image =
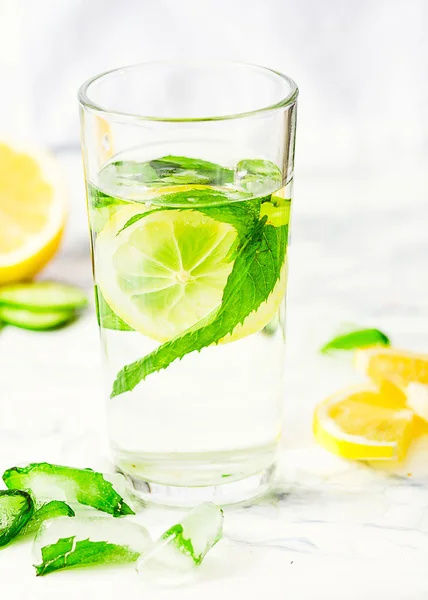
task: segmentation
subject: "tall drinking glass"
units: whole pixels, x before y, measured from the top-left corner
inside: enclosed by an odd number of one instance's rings
[[[281,433],[283,396],[285,295],[287,278],[287,255],[293,175],[297,88],[291,79],[267,68],[235,63],[202,63],[162,62],[125,67],[94,77],[80,88],[82,138],[97,306],[105,368],[109,438],[116,467],[130,478],[143,496],[168,504],[191,505],[207,498],[225,504],[253,497],[265,491],[272,481]]]

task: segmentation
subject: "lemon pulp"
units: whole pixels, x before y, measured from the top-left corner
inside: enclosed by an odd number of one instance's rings
[[[405,457],[412,438],[415,425],[414,414],[411,410],[398,406],[394,397],[390,402],[388,393],[371,385],[354,386],[340,391],[317,406],[314,416],[314,431],[317,441],[327,449],[344,458],[359,460],[400,460]]]

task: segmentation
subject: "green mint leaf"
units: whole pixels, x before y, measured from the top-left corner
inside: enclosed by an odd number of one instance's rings
[[[36,510],[31,518],[20,532],[19,536],[27,535],[38,530],[41,524],[46,520],[64,516],[67,517],[74,517],[75,513],[69,505],[62,501],[55,500],[46,503]]]
[[[128,220],[121,229],[117,232],[116,236],[117,236],[129,227],[133,225],[137,222],[153,213],[158,212],[164,210],[171,210],[171,207],[159,207],[161,208],[157,208],[150,210],[148,210],[142,213],[135,215]]]
[[[120,205],[127,204],[123,200],[111,196],[103,192],[95,186],[88,184],[87,189],[88,200],[90,207],[94,209],[98,209]]]
[[[45,546],[41,549],[42,555],[42,560],[41,564],[35,566],[37,576],[45,575],[54,571],[81,566],[112,563],[117,564],[134,562],[139,558],[139,553],[127,547],[102,541],[93,541],[89,540],[75,541],[75,537],[70,537],[59,539],[56,543]]]
[[[221,306],[203,321],[181,336],[162,345],[145,357],[126,366],[119,372],[113,386],[111,397],[133,389],[141,381],[154,372],[167,368],[172,362],[183,357],[190,352],[199,351],[203,348],[217,342],[233,331],[236,326],[244,321],[247,316],[258,308],[269,296],[279,278],[284,261],[288,234],[288,226],[275,227],[266,223],[268,217],[264,216],[255,226],[237,253],[232,271],[227,281],[223,294]]]
[[[166,194],[161,194],[156,197],[156,205],[161,206],[167,206],[176,208],[207,207],[218,205],[224,206],[225,203],[233,203],[238,201],[251,199],[251,195],[247,193],[234,190],[220,190],[209,187],[204,188],[193,188],[183,191],[170,192]]]
[[[124,519],[113,519],[102,517],[75,517],[71,519],[67,517],[59,517],[50,522],[42,525],[37,534],[33,547],[36,563],[36,570],[38,575],[43,575],[56,570],[75,567],[102,564],[116,564],[136,561],[139,556],[152,548],[153,543],[147,529],[140,525]]]
[[[248,198],[247,194],[235,191],[230,192],[208,189],[199,189],[160,195],[156,200],[159,206],[131,217],[119,231],[117,235],[140,220],[155,212],[162,210],[178,209],[183,210],[192,209],[197,210],[218,221],[227,223],[234,226],[241,238],[245,237],[258,220],[263,199],[259,198]]]
[[[182,185],[189,184],[210,185],[214,184],[219,185],[234,182],[234,170],[211,162],[200,159],[168,155],[145,163],[133,160],[127,161],[118,161],[111,163],[105,167],[102,173],[103,181],[108,185],[110,181],[116,186],[134,186],[140,184],[146,185],[147,187],[167,185]],[[96,207],[105,206],[108,202],[102,193],[96,193],[92,203]]]
[[[163,177],[162,182],[163,184],[172,185],[185,185],[190,184],[207,185],[212,182],[212,177],[202,174],[192,170],[178,172],[174,175],[172,175]]]
[[[199,210],[214,220],[230,224],[236,229],[241,241],[245,240],[257,223],[260,216],[261,200],[256,198],[242,202],[234,202],[220,206],[216,206],[200,208]]]
[[[325,354],[333,351],[342,350],[350,350],[377,345],[390,346],[390,340],[384,333],[377,329],[373,328],[367,328],[354,331],[333,338],[321,347],[320,352]]]
[[[234,178],[234,170],[220,166],[218,164],[200,159],[169,155],[149,162],[150,166],[156,171],[159,178],[164,180],[169,184],[199,183],[220,185],[233,182]]]
[[[135,331],[117,315],[112,310],[104,298],[98,285],[95,285],[95,299],[98,324],[105,329],[123,331]]]
[[[17,535],[18,535],[32,516],[34,511],[34,504],[30,495],[24,491],[18,490],[2,490],[0,493],[0,547],[6,545]]]
[[[24,467],[14,467],[5,471],[3,475],[3,481],[9,489],[18,489],[29,490],[37,500],[52,499],[65,496],[68,502],[76,502],[93,507],[117,517],[134,513],[110,482],[100,473],[87,469],[78,469],[46,463],[34,463]]]

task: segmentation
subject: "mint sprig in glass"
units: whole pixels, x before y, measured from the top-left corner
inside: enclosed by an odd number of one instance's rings
[[[233,63],[164,63],[142,64],[113,71],[89,80],[79,92],[97,311],[106,370],[107,414],[112,453],[117,468],[131,478],[143,495],[164,503],[194,505],[200,498],[234,502],[262,493],[272,483],[282,423],[285,301],[293,174],[297,89],[292,79],[265,68]]]

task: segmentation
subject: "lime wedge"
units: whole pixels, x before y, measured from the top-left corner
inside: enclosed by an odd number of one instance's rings
[[[377,329],[373,328],[369,328],[352,331],[336,337],[324,344],[320,350],[320,352],[326,354],[333,351],[344,350],[354,350],[358,348],[363,348],[373,346],[389,346],[390,342],[389,338],[384,333]]]

